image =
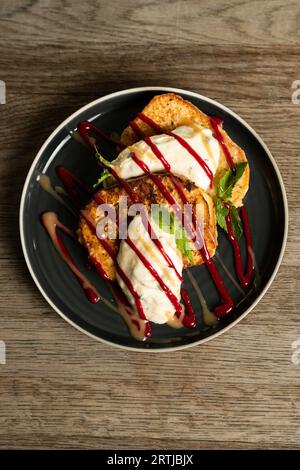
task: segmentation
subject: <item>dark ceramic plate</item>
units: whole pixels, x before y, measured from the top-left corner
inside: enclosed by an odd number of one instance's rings
[[[20,211],[20,231],[25,258],[34,281],[49,304],[68,322],[93,338],[118,346],[141,351],[173,350],[187,347],[204,342],[225,331],[239,321],[257,304],[273,281],[284,251],[287,233],[287,201],[281,177],[272,155],[260,138],[244,121],[231,111],[218,103],[200,95],[183,90],[158,87],[149,87],[125,90],[103,97],[82,108],[62,123],[47,140],[35,158],[26,180],[22,196]],[[88,186],[92,184],[99,173],[99,168],[89,151],[69,135],[80,120],[90,120],[109,133],[113,131],[120,132],[154,95],[172,91],[191,101],[208,115],[219,115],[224,121],[224,128],[236,143],[244,149],[249,161],[251,172],[250,189],[246,198],[246,205],[250,219],[258,276],[255,287],[244,296],[224,271],[217,257],[216,262],[228,289],[237,304],[236,310],[213,327],[203,325],[200,306],[188,279],[185,277],[185,285],[190,294],[198,319],[198,326],[192,331],[185,328],[178,330],[162,325],[153,325],[153,336],[145,342],[138,342],[131,337],[122,318],[100,302],[94,305],[88,302],[84,293],[78,286],[76,279],[55,250],[47,234],[39,222],[39,215],[46,210],[55,210],[63,222],[75,229],[77,221],[63,206],[41,188],[37,180],[37,173],[47,173],[54,185],[59,183],[55,169],[59,165],[64,165],[74,174],[80,176]],[[204,265],[192,269],[210,308],[217,304],[218,296]],[[110,297],[106,283],[93,271],[85,268],[86,254],[71,243],[69,247],[76,261],[81,264],[87,275],[103,296]],[[232,251],[228,241],[220,231],[218,252],[231,274],[235,276]],[[113,149],[105,144],[102,150],[113,158]]]

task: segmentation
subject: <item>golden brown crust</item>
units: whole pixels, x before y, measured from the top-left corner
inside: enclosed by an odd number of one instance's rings
[[[206,128],[212,129],[209,117],[188,101],[179,96],[171,93],[155,96],[143,110],[144,114],[155,121],[163,130],[172,130],[181,125],[199,124]],[[222,149],[219,164],[214,180],[213,188],[205,193],[188,181],[180,180],[183,185],[185,194],[189,203],[196,205],[204,226],[204,240],[210,256],[214,255],[217,245],[217,235],[215,210],[212,198],[216,193],[216,187],[219,180],[228,168],[227,160]],[[103,267],[113,281],[116,276],[114,262],[101,245],[97,237],[89,227],[84,218],[81,217],[78,233],[79,238],[86,247],[90,255],[96,259]],[[149,177],[141,177],[128,182],[143,204],[149,209],[152,204],[162,204],[167,205],[165,198]],[[249,185],[249,167],[248,165],[242,177],[234,188],[231,200],[236,207],[241,206]],[[122,188],[114,187],[110,189],[102,189],[97,193],[103,201],[115,207],[117,214],[119,209],[118,205],[120,196],[128,196]],[[241,148],[230,139],[225,130],[220,128],[222,135],[235,163],[247,161],[245,154]],[[103,216],[97,209],[98,205],[93,199],[85,208],[86,213],[96,225]],[[123,145],[127,146],[131,145],[139,139],[130,126],[123,131],[120,139]],[[180,204],[180,199],[169,176],[159,176],[176,201]],[[156,133],[153,129],[136,117],[135,121],[144,136],[149,136]],[[192,252],[194,265],[202,264],[203,260],[198,250]],[[107,240],[116,255],[118,251],[120,242],[118,239]],[[191,266],[189,259],[184,255],[184,269]]]
[[[209,121],[209,117],[206,115],[191,103],[185,100],[181,96],[171,93],[167,93],[155,96],[143,110],[143,114],[154,120],[163,130],[168,130],[170,131],[181,125],[193,122],[198,123],[206,127],[210,127]],[[129,125],[123,132],[120,139],[121,143],[127,147],[140,139],[137,136]],[[155,134],[154,130],[137,117],[134,121],[145,136],[150,136]]]
[[[182,186],[186,197],[189,203],[193,205],[198,204],[197,209],[201,214],[204,224],[204,237],[209,254],[213,256],[217,246],[217,234],[214,205],[211,197],[188,181],[182,181]],[[112,281],[115,279],[115,266],[113,261],[101,245],[97,237],[90,228],[85,219],[81,216],[78,233],[79,238],[88,250],[89,254],[97,260],[102,265]],[[161,204],[168,205],[164,197],[149,177],[144,177],[127,182],[131,187],[145,206],[150,210],[151,204]],[[124,188],[114,187],[110,189],[102,189],[97,193],[105,203],[110,204],[115,207],[117,214],[119,209],[119,197],[127,195]],[[85,213],[95,224],[99,223],[103,216],[102,212],[97,209],[98,205],[94,199],[89,202],[85,208]],[[161,180],[180,205],[180,198],[171,180],[168,176],[160,176]],[[194,265],[198,265],[204,263],[199,251],[192,251]],[[116,240],[107,240],[116,255],[118,251],[120,242],[117,238]],[[184,268],[190,267],[191,263],[185,255],[183,259]],[[127,204],[130,205],[130,199]]]
[[[164,130],[170,131],[181,125],[195,123],[199,124],[206,128],[212,129],[209,117],[190,102],[184,99],[180,96],[172,93],[168,93],[155,96],[143,110],[142,112],[154,121]],[[248,190],[250,173],[248,165],[243,175],[234,189],[231,201],[237,208],[243,204],[243,199]],[[247,161],[246,155],[242,149],[235,144],[224,130],[220,129],[221,133],[223,134],[224,140],[232,156],[235,163]],[[219,180],[228,168],[227,160],[223,151],[221,151],[219,166],[214,179],[214,187],[208,191],[213,197],[216,193],[216,186]],[[123,132],[120,140],[123,145],[128,146],[139,140],[139,138],[129,125]],[[138,118],[135,118],[135,122],[145,136],[150,136],[158,133]]]

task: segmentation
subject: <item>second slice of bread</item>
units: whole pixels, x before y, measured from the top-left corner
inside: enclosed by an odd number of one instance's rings
[[[193,104],[175,93],[165,93],[154,97],[142,111],[145,115],[153,120],[162,130],[171,131],[180,126],[195,123],[199,124],[206,128],[213,130],[211,125],[210,118]],[[243,199],[248,190],[250,173],[248,164],[244,173],[233,189],[231,201],[237,208],[243,205]],[[243,162],[247,162],[246,156],[243,150],[236,144],[232,140],[228,135],[225,130],[220,127],[220,131],[235,163]],[[223,150],[221,148],[218,168],[214,178],[214,182],[213,187],[207,191],[211,196],[215,196],[217,191],[217,183],[229,167]],[[123,132],[120,139],[122,144],[127,147],[140,139],[129,125]],[[151,127],[138,118],[133,119],[138,126],[140,130],[145,137],[157,134]]]

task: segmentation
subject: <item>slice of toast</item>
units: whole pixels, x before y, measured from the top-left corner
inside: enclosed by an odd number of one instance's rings
[[[197,214],[201,213],[201,218],[203,221],[203,233],[207,249],[210,255],[213,256],[216,250],[217,244],[217,238],[216,221],[214,205],[211,197],[188,181],[181,181],[183,190],[188,201],[192,205],[198,204],[197,209]],[[116,276],[115,264],[113,260],[107,253],[100,243],[98,238],[89,226],[84,217],[81,216],[78,230],[79,240],[84,244],[88,251],[90,256],[102,265],[111,280],[115,280]],[[131,187],[142,203],[150,210],[152,204],[169,205],[160,191],[148,176],[128,181],[128,183]],[[119,197],[128,195],[124,189],[116,186],[109,189],[101,189],[97,194],[105,203],[114,206],[118,215],[119,205]],[[85,214],[95,225],[101,221],[103,214],[98,209],[98,204],[94,199],[87,204],[84,210]],[[180,199],[170,177],[166,176],[158,176],[180,206]],[[191,265],[199,265],[203,263],[201,255],[198,250],[190,252],[193,259],[193,264],[192,264],[187,256],[183,257],[184,268],[190,267]],[[121,240],[117,239],[106,239],[116,255],[117,254]],[[130,201],[128,197],[128,206],[130,205]]]
[[[180,96],[172,93],[167,93],[155,96],[143,110],[143,113],[154,121],[164,130],[171,131],[182,125],[188,125],[194,122],[199,124],[213,131],[209,117],[205,114],[189,101],[185,100]],[[250,173],[249,168],[248,164],[242,176],[235,186],[233,190],[231,201],[237,208],[243,205],[243,199],[248,190]],[[220,126],[220,131],[235,163],[246,162],[247,160],[245,153],[238,145],[234,143],[225,131]],[[223,150],[221,148],[218,168],[214,178],[214,183],[212,188],[207,191],[211,196],[216,195],[216,189],[218,181],[229,167]],[[120,141],[126,147],[140,140],[129,125],[122,133]],[[138,118],[133,121],[137,124],[143,135],[148,136],[157,134],[158,133]]]

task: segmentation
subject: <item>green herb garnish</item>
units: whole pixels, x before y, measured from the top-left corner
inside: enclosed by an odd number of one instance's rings
[[[100,177],[99,177],[97,181],[93,186],[94,190],[95,189],[104,181],[108,178],[112,176],[111,175],[109,171],[110,170],[105,169],[102,173]]]
[[[192,266],[194,263],[189,238],[187,234],[186,229],[182,226],[180,221],[175,217],[174,213],[169,212],[166,208],[162,207],[158,207],[157,210],[152,210],[152,215],[153,219],[160,229],[170,234],[174,234],[177,247],[183,256],[187,256]]]
[[[241,220],[239,215],[238,210],[235,206],[231,206],[229,210],[230,212],[231,221],[233,230],[233,232],[238,239],[240,238],[243,232],[243,230]]]
[[[195,264],[194,263],[193,257],[191,251],[189,239],[187,235],[186,229],[182,227],[181,227],[179,228],[178,228],[175,234],[176,240],[176,244],[177,248],[181,251],[182,255],[187,257],[188,258],[191,265]]]
[[[98,180],[93,186],[94,189],[98,187],[101,183],[105,181],[104,187],[108,187],[112,186],[115,182],[115,178],[111,175],[109,168],[113,168],[113,164],[103,157],[98,150],[97,146],[95,145],[94,147],[95,151],[95,155],[98,161],[101,165],[102,167],[104,166],[105,168],[102,173]]]
[[[243,232],[242,226],[238,210],[230,201],[232,193],[234,187],[238,181],[242,176],[248,163],[246,162],[241,162],[236,165],[236,171],[234,172],[230,169],[224,174],[218,183],[217,188],[218,193],[214,200],[215,205],[217,222],[220,227],[227,232],[228,232],[227,226],[225,218],[230,214],[232,224],[233,232],[238,239],[240,238]]]
[[[100,164],[106,167],[111,168],[113,167],[113,164],[103,157],[98,150],[97,146],[96,145],[94,146],[95,150],[96,158],[97,158]]]

